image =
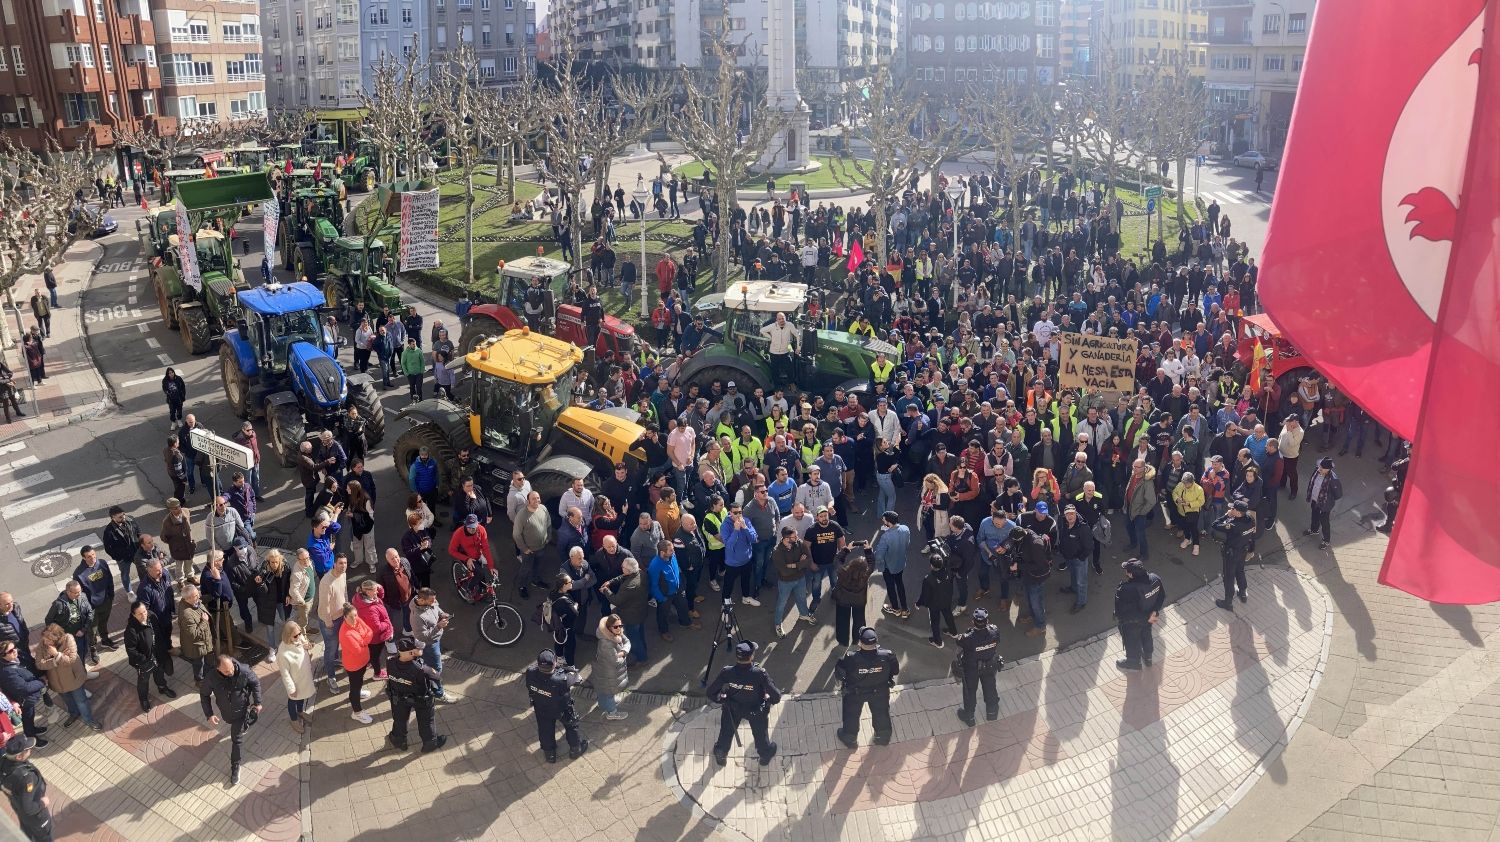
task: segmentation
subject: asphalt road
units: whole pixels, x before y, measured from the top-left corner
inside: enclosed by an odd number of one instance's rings
[[[130,222],[122,219],[122,233],[108,238],[99,270],[82,298],[90,349],[118,398],[119,410],[102,418],[44,434],[0,452],[0,513],[8,532],[3,586],[17,595],[33,620],[38,620],[72,565],[47,578],[26,575],[28,566],[51,551],[70,551],[96,540],[111,505],[123,505],[149,533],[159,530],[163,502],[170,492],[161,456],[169,426],[158,382],[166,365],[175,366],[188,383],[188,410],[210,429],[228,435],[239,422],[227,409],[219,380],[216,352],[194,357],[161,321]],[[815,627],[788,622],[787,638],[775,641],[769,626],[775,591],[769,591],[761,608],[742,606],[736,612],[744,634],[765,643],[764,661],[779,684],[801,690],[828,689],[839,649],[832,633],[832,601],[824,601]],[[1111,597],[1122,558],[1123,528],[1116,528],[1117,544],[1105,553],[1105,576],[1092,579],[1090,604],[1076,616],[1066,611],[1072,597],[1049,594],[1049,632],[1046,638],[1025,638],[995,611],[995,595],[984,602],[1002,629],[1002,653],[1011,660],[1040,652],[1044,646],[1068,646],[1112,628]],[[639,688],[659,692],[695,690],[707,659],[717,618],[716,594],[706,590],[701,631],[681,630],[673,643],[662,642],[648,629],[650,659]],[[476,635],[477,611],[456,599],[442,554],[434,579],[444,606],[457,617],[444,642],[453,654],[487,665],[509,669],[523,668],[547,642],[545,634],[532,626],[515,648],[495,649]],[[939,652],[926,642],[926,618],[920,611],[904,622],[879,615],[883,590],[876,576],[867,613],[887,644],[903,659],[902,680],[915,681],[944,677],[954,653],[952,645]],[[261,474],[265,501],[256,525],[263,546],[301,547],[309,531],[301,510],[302,493],[294,473],[267,459]],[[386,443],[372,451],[368,462],[377,480],[377,536],[393,545],[404,528],[405,481],[395,471],[388,447],[402,429],[393,414],[405,402],[404,387],[385,393],[388,426]],[[1164,532],[1153,532],[1154,567],[1164,578],[1169,595],[1183,595],[1217,577],[1219,564],[1215,544],[1206,544],[1200,557],[1192,557]],[[1353,528],[1353,511],[1368,512],[1385,482],[1375,471],[1372,446],[1363,461],[1340,460],[1350,514],[1336,521],[1335,529]],[[497,521],[495,546],[507,592],[513,582],[514,554],[504,523]],[[1283,501],[1281,535],[1289,542],[1307,523],[1305,504]],[[907,488],[897,506],[909,523],[915,523],[915,490]],[[914,601],[923,571],[918,557],[907,571],[907,588]],[[853,536],[866,538],[874,531],[872,515],[854,517]],[[407,292],[429,323],[446,311]],[[208,494],[201,489],[189,500],[200,528]],[[251,218],[242,227],[258,245],[258,222]],[[861,508],[873,506],[873,488],[858,499]],[[582,643],[579,661],[592,660],[590,644]],[[243,264],[258,267],[259,252],[253,250]],[[520,608],[529,619],[532,605]]]

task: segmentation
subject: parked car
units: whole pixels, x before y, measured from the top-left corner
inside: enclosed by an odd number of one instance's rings
[[[113,216],[107,213],[99,203],[89,203],[80,210],[75,212],[69,223],[70,231],[81,231],[83,235],[92,238],[97,238],[118,232],[118,223]]]
[[[1268,170],[1274,170],[1277,164],[1275,160],[1256,150],[1249,150],[1234,156],[1233,161],[1236,166],[1254,168],[1258,165]]]

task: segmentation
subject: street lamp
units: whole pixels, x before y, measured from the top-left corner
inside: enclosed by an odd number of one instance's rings
[[[637,276],[641,287],[640,314],[643,319],[649,318],[648,292],[650,285],[647,276],[645,238],[646,202],[650,195],[649,190],[640,181],[632,192],[632,196],[639,210],[638,226],[640,234],[640,264]]]
[[[960,185],[955,177],[946,190],[946,194],[950,200],[953,211],[953,250],[954,270],[956,273],[959,256],[958,249],[958,202],[965,189]]]

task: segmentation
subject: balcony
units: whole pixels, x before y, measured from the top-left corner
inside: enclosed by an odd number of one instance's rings
[[[125,15],[115,18],[115,27],[117,36],[122,44],[154,45],[154,26],[149,20],[144,20],[138,15]]]
[[[170,36],[170,43],[176,44],[183,43],[201,43],[205,44],[210,43],[210,36],[205,33],[190,33],[172,32]]]
[[[161,87],[160,67],[150,66],[143,62],[131,62],[125,64],[123,68],[126,89],[132,90],[153,90]]]
[[[223,43],[238,43],[257,44],[261,42],[261,37],[257,34],[225,34],[223,37]]]
[[[159,136],[165,136],[175,134],[178,128],[178,118],[164,115],[152,115],[141,118],[140,122],[143,130],[155,133]]]
[[[257,73],[227,73],[226,78],[226,82],[231,83],[264,82],[265,77],[264,73]]]
[[[79,144],[90,143],[98,147],[112,146],[115,141],[113,130],[110,126],[90,121],[74,126],[66,126],[59,129],[59,143],[64,148],[76,148]]]
[[[74,64],[67,68],[53,71],[56,84],[59,91],[65,93],[91,93],[100,91],[102,81],[97,68],[91,68],[85,67],[80,64]]]
[[[163,80],[167,86],[178,87],[185,87],[205,85],[211,85],[215,83],[215,78],[212,74],[198,75],[192,74],[188,75],[176,74]]]

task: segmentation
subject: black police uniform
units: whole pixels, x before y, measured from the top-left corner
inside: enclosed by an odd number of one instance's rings
[[[47,789],[47,785],[40,771],[29,761],[17,761],[7,756],[0,760],[0,785],[9,797],[10,804],[18,818],[21,829],[26,838],[32,842],[51,842],[53,830],[51,812],[43,802]]]
[[[533,664],[525,671],[525,681],[532,706],[536,716],[540,745],[549,761],[556,760],[556,727],[559,721],[563,723],[565,738],[570,748],[570,754],[575,757],[586,749],[586,741],[582,739],[578,727],[580,719],[574,708],[571,692],[572,683],[564,673],[555,667],[551,670],[544,670],[540,664]]]
[[[1149,615],[1160,611],[1166,601],[1163,583],[1157,574],[1148,572],[1133,576],[1118,585],[1115,593],[1114,608],[1125,651],[1124,661],[1132,666],[1142,664],[1151,665],[1154,653],[1154,643]]]
[[[855,744],[864,707],[868,705],[871,712],[875,744],[889,744],[892,732],[889,701],[891,688],[899,671],[898,659],[890,650],[883,648],[868,649],[856,648],[848,651],[835,665],[835,672],[842,682],[842,726],[838,734],[839,739],[851,747]]]
[[[712,751],[722,764],[727,755],[736,730],[742,720],[749,720],[756,750],[763,764],[768,763],[776,750],[775,744],[770,741],[768,731],[768,708],[781,700],[781,694],[763,668],[746,660],[724,667],[707,688],[708,697],[721,703],[721,719],[719,736]]]
[[[1236,585],[1243,599],[1248,591],[1245,573],[1245,561],[1247,552],[1252,545],[1257,531],[1254,513],[1246,513],[1239,517],[1227,515],[1214,525],[1225,532],[1225,539],[1222,548],[1222,571],[1224,587],[1224,602],[1227,603],[1234,597]]]
[[[960,717],[972,723],[976,707],[978,688],[982,686],[988,720],[994,720],[998,717],[999,705],[996,675],[1003,662],[998,653],[998,631],[994,625],[987,624],[972,627],[959,636],[956,642],[960,650],[958,659],[962,674],[962,707],[959,713]]]
[[[425,751],[431,751],[439,746],[435,731],[435,714],[432,688],[441,680],[440,676],[419,657],[409,661],[398,658],[387,659],[388,677],[385,687],[391,698],[392,714],[392,729],[388,739],[398,748],[407,749],[408,717],[415,709],[418,729]]]

